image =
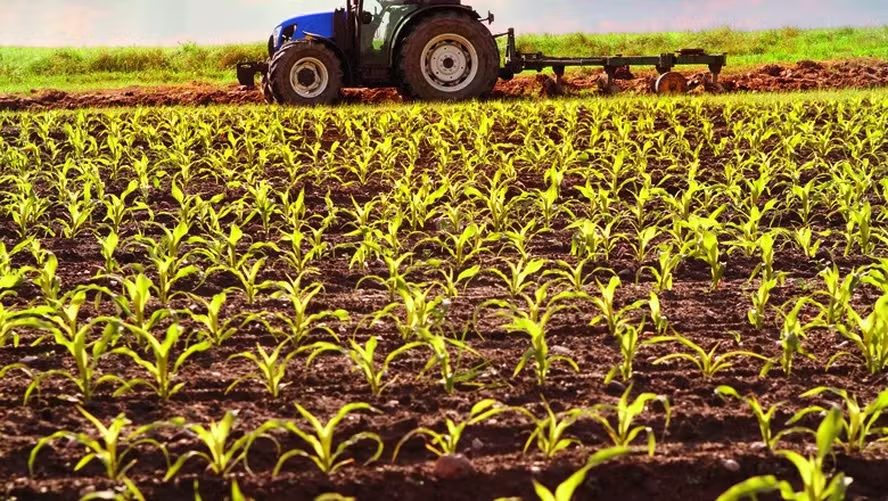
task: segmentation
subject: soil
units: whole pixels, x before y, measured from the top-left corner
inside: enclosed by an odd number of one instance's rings
[[[466,333],[471,345],[483,355],[482,388],[464,387],[449,396],[432,377],[414,378],[426,359],[417,351],[396,362],[391,370],[395,383],[376,399],[342,357],[324,357],[309,369],[299,356],[289,369],[281,398],[274,400],[257,383],[247,382],[226,394],[226,387],[249,371],[249,363],[229,356],[260,344],[268,348],[276,344],[262,324],[249,323],[221,347],[198,355],[183,367],[184,390],[166,403],[144,389],[118,398],[103,390],[86,408],[105,422],[122,412],[139,425],[181,416],[197,424],[220,419],[224,410],[237,411],[238,430],[253,429],[269,419],[299,418],[291,402],[299,402],[324,419],[348,402],[365,401],[380,410],[344,421],[339,438],[362,430],[380,433],[388,451],[381,461],[365,466],[359,464],[374,452],[367,443],[354,450],[356,462],[327,478],[305,459],[293,459],[278,478],[270,474],[276,458],[270,441],[259,440],[248,456],[253,475],[237,467],[235,476],[245,493],[258,499],[308,500],[330,491],[364,500],[489,500],[510,495],[534,500],[532,477],[553,488],[578,468],[589,454],[610,444],[601,426],[590,420],[579,421],[569,432],[584,443],[548,461],[532,447],[527,455],[520,451],[532,427],[520,415],[506,414],[467,429],[459,450],[473,466],[455,479],[435,477],[436,460],[417,439],[407,443],[394,463],[389,454],[403,435],[420,425],[442,430],[444,416],[463,417],[483,397],[522,407],[542,416],[544,397],[555,411],[616,401],[627,387],[621,383],[603,384],[606,371],[621,358],[613,338],[601,327],[588,325],[596,312],[588,302],[553,317],[549,346],[574,358],[582,370],[578,374],[556,365],[545,387],[539,388],[528,371],[512,379],[512,370],[528,345],[525,337],[507,333],[495,315],[482,315],[480,323],[471,327],[472,314],[483,301],[508,295],[497,281],[488,276],[477,280],[448,307],[446,331]],[[820,363],[800,359],[792,375],[758,378],[760,363],[744,360],[706,380],[689,364],[654,365],[654,359],[671,351],[667,345],[643,348],[635,367],[633,394],[647,391],[668,397],[674,406],[670,427],[656,405],[638,419],[659,438],[655,456],[640,453],[592,470],[578,499],[671,500],[711,500],[735,483],[760,473],[797,478],[789,463],[763,449],[755,420],[742,404],[717,398],[713,389],[724,383],[757,395],[764,405],[786,402],[774,425],[780,429],[792,411],[812,402],[798,395],[818,385],[845,388],[867,402],[887,383],[884,375],[871,376],[854,360],[841,360],[826,372]],[[60,429],[87,430],[90,424],[73,410],[70,384],[50,384],[30,406],[20,404],[27,380],[17,371],[0,380],[0,493],[11,499],[67,500],[108,485],[96,463],[72,474],[83,448],[61,440],[41,453],[33,476],[28,474],[27,458],[37,440]],[[706,348],[722,342],[722,350],[747,349],[771,356],[777,355],[775,318],[761,331],[749,328],[746,317],[751,287],[746,281],[755,266],[754,260],[733,256],[727,259],[727,275],[718,290],[710,291],[707,266],[690,260],[677,269],[674,290],[660,296],[671,325]],[[388,294],[366,282],[356,288],[365,273],[350,270],[344,253],[321,262],[318,279],[326,286],[312,310],[344,308],[353,316],[339,331],[342,336],[355,331],[361,343],[373,334],[382,338],[380,353],[388,353],[401,342],[390,322],[360,327],[357,321],[388,304]],[[196,482],[204,499],[222,499],[229,487],[197,461],[188,463],[176,479],[164,483],[165,458],[150,446],[139,447],[130,475],[150,500],[193,499]],[[90,282],[103,265],[95,237],[85,234],[74,239],[44,238],[41,243],[59,257],[59,275],[65,290]],[[854,499],[884,499],[888,488],[888,453],[878,446],[853,456],[837,455],[833,464],[854,478],[850,493]],[[774,305],[810,292],[822,262],[780,250],[774,267],[791,278],[775,292]],[[47,343],[29,347],[33,334],[18,348],[0,347],[0,366],[21,361],[38,370],[70,365],[61,350]],[[621,244],[608,262],[590,263],[590,268],[606,265],[625,280],[618,299],[621,305],[648,296],[652,279],[644,273],[638,286],[631,283],[640,267]],[[532,255],[575,263],[568,253],[571,234],[559,220],[555,232],[534,240]],[[242,295],[230,293],[224,315],[247,311],[289,312],[285,304],[264,294],[253,304],[247,304]],[[155,432],[175,456],[200,446],[194,438],[172,428]],[[809,349],[821,362],[830,356],[841,339],[825,330],[810,338]],[[370,199],[381,187],[335,187],[332,198],[342,204]],[[101,372],[127,377],[142,375],[132,363],[116,355],[103,358]],[[232,284],[232,277],[215,274],[199,287],[182,287],[206,298]],[[328,185],[304,187],[309,214],[323,214]],[[188,187],[191,194],[239,196],[237,191],[208,181]],[[149,200],[160,218],[177,206],[166,187]],[[504,259],[517,257],[500,248],[479,262],[484,268],[503,267]],[[17,297],[4,299],[4,305],[23,304],[39,296],[36,288],[22,287]],[[844,272],[869,261],[869,256],[832,257]],[[16,241],[12,220],[0,217],[0,236],[8,246]],[[83,318],[114,312],[113,305],[84,304]],[[792,434],[781,445],[804,451],[811,438]],[[873,304],[876,293],[864,286],[854,299],[857,306]],[[264,278],[277,280],[285,273],[283,264],[271,260]],[[134,223],[121,234],[156,233],[156,227]],[[525,189],[543,188],[538,175],[520,179]],[[117,257],[124,264],[146,260],[133,251]],[[349,227],[331,229],[330,241],[342,241]],[[255,221],[243,231],[259,238],[264,231]],[[385,265],[371,261],[368,273],[385,274]],[[173,307],[194,308],[195,302],[179,297]],[[2,131],[8,144],[15,144],[17,132]],[[283,436],[280,444],[288,449],[299,443]],[[820,214],[816,220],[829,227],[829,217]],[[564,197],[581,200],[573,188]],[[849,160],[836,150],[833,161]],[[730,133],[722,123],[717,134]],[[720,111],[710,109],[716,122]]]
[[[827,62],[801,61],[794,65],[767,65],[748,71],[722,75],[719,88],[708,83],[708,74],[683,72],[688,78],[693,92],[778,92],[847,89],[862,89],[888,86],[888,62],[874,59],[856,59],[847,61]],[[261,91],[236,85],[223,86],[194,83],[190,85],[158,87],[141,87],[83,92],[66,92],[55,90],[34,90],[28,95],[0,95],[0,110],[76,109],[83,108],[146,106],[196,106],[258,104],[264,102]],[[600,75],[586,76],[568,75],[560,87],[548,73],[533,77],[522,76],[507,82],[499,81],[491,98],[504,99],[562,95],[574,95],[599,91]],[[396,89],[348,89],[343,92],[343,102],[366,104],[403,101]],[[621,91],[642,94],[651,94],[657,75],[650,71],[641,71],[635,74],[626,71],[618,74],[617,85]]]

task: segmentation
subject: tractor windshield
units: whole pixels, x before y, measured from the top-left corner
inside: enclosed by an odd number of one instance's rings
[[[361,27],[361,48],[365,61],[369,62],[373,60],[383,58],[387,55],[393,32],[404,17],[417,8],[415,5],[405,5],[405,0],[365,0],[363,4],[364,12],[370,15],[366,17],[371,21]]]

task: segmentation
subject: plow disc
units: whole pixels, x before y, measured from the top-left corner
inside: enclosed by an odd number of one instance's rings
[[[688,81],[682,74],[675,72],[666,72],[657,78],[654,89],[658,95],[675,95],[688,93]]]

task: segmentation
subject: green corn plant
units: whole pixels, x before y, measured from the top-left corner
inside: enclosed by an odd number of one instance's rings
[[[856,272],[849,273],[843,279],[837,266],[834,263],[832,266],[823,270],[819,275],[823,281],[825,288],[815,292],[815,296],[822,297],[826,299],[825,303],[822,308],[823,321],[829,326],[836,326],[843,318],[850,305],[853,294],[860,282],[860,275]]]
[[[282,355],[283,347],[289,342],[285,341],[269,353],[257,342],[255,353],[247,351],[231,355],[228,359],[246,359],[255,365],[253,372],[236,380],[229,385],[225,393],[227,394],[240,384],[249,381],[256,381],[262,383],[265,388],[273,399],[279,398],[281,391],[290,384],[283,381],[286,376],[288,365],[297,352],[293,351],[286,355]]]
[[[533,361],[533,368],[538,386],[545,386],[549,372],[554,364],[559,363],[565,364],[575,372],[579,372],[579,366],[572,358],[562,355],[555,355],[550,352],[547,341],[546,325],[549,317],[545,316],[539,321],[534,321],[526,317],[516,317],[506,326],[507,330],[514,333],[521,333],[526,335],[530,338],[531,346],[521,357],[513,373],[513,378],[518,376],[525,368],[529,362]],[[550,314],[551,310],[546,312],[546,316]]]
[[[768,279],[763,278],[760,283],[759,288],[751,295],[752,304],[752,308],[747,311],[747,318],[749,322],[755,329],[760,330],[764,328],[764,324],[767,318],[767,309],[770,299],[771,293],[782,281],[780,276]]]
[[[433,281],[433,283],[441,287],[446,295],[451,299],[459,297],[461,293],[460,288],[464,291],[472,280],[481,274],[481,266],[477,265],[464,269],[457,275],[455,269],[450,267],[443,261],[433,259],[424,263],[438,270],[441,276],[441,280]]]
[[[693,363],[701,372],[704,379],[708,380],[713,378],[720,372],[735,366],[733,360],[738,359],[757,359],[766,363],[770,362],[770,359],[754,352],[739,350],[716,354],[722,343],[718,342],[708,351],[690,339],[680,335],[673,336],[658,336],[646,341],[650,345],[663,343],[680,344],[691,351],[685,353],[675,352],[656,359],[653,363],[657,365],[664,364],[674,360],[687,361]]]
[[[637,301],[621,308],[616,307],[616,294],[617,288],[621,286],[621,281],[619,277],[613,276],[606,285],[598,284],[599,296],[592,296],[592,302],[600,314],[591,319],[590,325],[595,326],[604,321],[608,331],[612,336],[616,336],[618,328],[626,322],[627,314],[640,308],[646,302],[642,301]]]
[[[790,427],[774,433],[773,429],[774,417],[777,412],[786,402],[778,402],[765,409],[753,394],[743,398],[732,386],[723,385],[716,388],[715,393],[720,396],[726,398],[734,398],[745,403],[756,419],[762,439],[762,443],[771,451],[776,451],[778,443],[786,436],[795,433],[803,433],[809,431],[805,428],[801,427]]]
[[[792,483],[778,479],[772,475],[753,477],[737,484],[718,497],[717,501],[736,501],[748,498],[755,498],[759,495],[775,492],[779,493],[781,498],[788,501],[839,501],[845,499],[846,490],[853,480],[840,472],[832,474],[825,470],[825,461],[830,454],[842,429],[840,409],[831,409],[816,430],[817,453],[813,456],[805,457],[793,451],[778,451],[778,453],[793,464],[801,479],[802,491],[796,491]]]
[[[97,317],[81,325],[78,321],[79,310],[86,298],[85,293],[81,291],[74,294],[60,312],[54,312],[41,318],[41,328],[50,331],[55,344],[64,349],[71,358],[75,369],[70,371],[66,369],[52,369],[42,372],[34,371],[22,363],[12,364],[3,368],[3,373],[16,369],[23,371],[31,380],[24,393],[24,404],[27,405],[34,391],[38,391],[49,379],[62,379],[73,383],[78,393],[78,399],[84,402],[89,402],[101,386],[117,381],[119,377],[112,375],[102,375],[98,368],[100,359],[109,353],[112,344],[119,336],[119,327],[116,320],[105,317]],[[101,324],[105,324],[102,334],[96,339],[89,339],[93,329]]]
[[[634,372],[634,361],[638,354],[640,348],[644,343],[640,342],[641,335],[644,329],[644,321],[640,326],[636,326],[626,323],[620,323],[617,327],[615,336],[619,343],[621,358],[621,362],[611,368],[605,377],[605,383],[608,384],[618,376],[625,382],[632,379]]]
[[[67,197],[67,202],[65,205],[67,217],[59,220],[63,237],[67,239],[73,239],[79,235],[90,224],[94,209],[92,187],[92,182],[86,181],[81,190],[73,190],[68,192]]]
[[[649,404],[653,402],[659,403],[663,407],[665,414],[664,437],[669,426],[671,415],[671,407],[668,399],[664,396],[651,393],[641,393],[630,403],[630,395],[632,391],[632,385],[629,385],[616,404],[599,404],[592,407],[589,417],[600,424],[613,442],[616,447],[629,447],[642,433],[646,434],[648,455],[653,456],[656,448],[656,438],[653,431],[650,427],[634,424],[635,419],[646,412]],[[609,414],[613,414],[613,423],[608,418]]]
[[[451,301],[442,295],[432,297],[432,288],[425,289],[409,284],[407,287],[398,291],[402,302],[393,302],[372,315],[372,323],[377,324],[386,319],[393,320],[403,341],[422,339],[426,336],[438,333]],[[402,310],[402,314],[398,314],[398,310]]]
[[[128,199],[139,187],[138,181],[132,179],[126,188],[119,195],[108,193],[99,199],[104,206],[105,212],[104,220],[108,224],[110,231],[116,234],[120,232],[124,224],[134,217],[139,212],[147,212],[149,221],[153,219],[153,214],[148,205],[141,201]]]
[[[112,229],[104,238],[97,237],[100,247],[100,251],[103,261],[103,276],[112,276],[121,272],[121,268],[114,256],[118,249],[119,241],[119,235]]]
[[[792,234],[794,241],[800,250],[801,249],[805,256],[810,259],[814,259],[819,251],[824,241],[816,238],[812,229],[808,227],[804,227],[793,231]],[[821,232],[819,236],[829,236],[830,232]]]
[[[634,241],[630,241],[629,244],[632,249],[635,261],[640,264],[645,262],[650,251],[653,242],[657,239],[661,232],[661,228],[657,226],[648,226],[639,230]]]
[[[669,329],[669,324],[668,317],[663,313],[658,294],[654,291],[651,291],[647,302],[651,320],[655,330],[658,335],[664,335]]]
[[[119,315],[123,321],[140,329],[147,331],[151,330],[169,317],[172,313],[169,309],[165,308],[156,309],[153,313],[148,311],[153,298],[152,291],[154,284],[152,280],[140,272],[132,279],[125,277],[120,279],[123,287],[123,294],[114,294],[109,291],[103,291],[111,296],[119,311]]]
[[[883,295],[876,302],[871,313],[864,317],[857,313],[854,308],[849,305],[846,311],[847,319],[847,324],[839,325],[838,330],[843,336],[852,342],[857,349],[857,354],[844,351],[838,353],[830,358],[827,367],[831,366],[834,362],[840,358],[848,356],[862,359],[868,371],[872,374],[881,373],[888,365],[888,295]]]
[[[446,393],[451,394],[455,391],[458,384],[466,383],[474,379],[476,370],[460,370],[460,363],[464,355],[469,355],[477,357],[482,357],[479,353],[462,340],[450,338],[443,335],[425,334],[422,339],[421,344],[431,352],[426,363],[418,377],[422,377],[432,369],[436,369],[440,377],[439,381],[443,386]],[[456,351],[455,356],[451,351]]]
[[[725,265],[721,260],[718,237],[712,232],[707,230],[703,232],[697,257],[701,259],[709,265],[711,277],[711,290],[717,289],[725,273]]]
[[[839,399],[845,410],[839,414],[839,421],[840,431],[835,440],[836,444],[844,448],[848,455],[861,452],[876,444],[888,441],[888,427],[882,426],[880,420],[884,412],[888,407],[888,390],[883,390],[869,403],[862,407],[857,398],[846,390],[826,387],[818,387],[801,394],[802,399],[821,396],[827,393]],[[802,410],[793,417],[793,422],[797,422],[810,413],[827,414],[835,407],[834,403],[832,407],[812,406]]]
[[[576,230],[571,245],[571,255],[580,258],[587,258],[595,260],[609,260],[618,242],[614,230],[618,219],[613,219],[604,224],[588,219],[583,219],[568,226],[567,230]]]
[[[188,309],[186,313],[192,321],[197,324],[198,334],[214,346],[219,346],[237,333],[239,329],[248,323],[261,320],[260,315],[247,313],[233,316],[227,319],[222,319],[222,310],[227,300],[227,295],[224,291],[216,294],[208,301],[199,296],[195,296],[194,300],[202,306],[206,313],[197,313]],[[241,323],[236,322],[242,317]]]
[[[139,386],[146,386],[156,393],[162,400],[167,400],[182,390],[186,382],[177,382],[179,370],[193,356],[212,347],[211,343],[204,341],[188,344],[187,339],[183,349],[176,355],[174,350],[182,339],[185,329],[176,322],[167,328],[165,337],[161,339],[156,338],[153,334],[136,326],[125,326],[132,332],[140,338],[148,348],[148,356],[144,357],[138,352],[127,347],[117,347],[110,353],[126,356],[148,373],[151,379],[135,378],[125,381],[121,380],[122,385],[114,394],[121,395]]]
[[[329,475],[346,465],[352,463],[353,459],[340,459],[349,448],[362,441],[376,442],[376,451],[365,464],[372,463],[381,457],[384,447],[382,440],[377,434],[369,432],[360,432],[352,435],[337,445],[334,442],[334,435],[342,421],[351,414],[362,411],[379,412],[368,404],[364,403],[351,403],[342,406],[325,424],[299,404],[294,404],[298,412],[310,426],[310,431],[305,431],[292,421],[278,421],[275,426],[291,432],[305,444],[305,448],[296,448],[283,453],[279,458],[273,470],[273,475],[278,475],[286,462],[293,457],[300,456],[310,459],[318,468],[322,472]]]
[[[413,349],[424,347],[424,342],[413,342],[405,344],[385,356],[380,366],[376,361],[376,354],[381,337],[371,336],[363,346],[353,339],[349,339],[349,348],[332,343],[320,341],[304,347],[298,351],[310,352],[306,362],[308,366],[319,356],[326,353],[336,353],[347,356],[353,365],[354,370],[361,373],[368,384],[373,395],[378,396],[389,386],[394,383],[395,379],[386,382],[385,379],[388,373],[390,366],[395,360]]]
[[[245,242],[249,244],[246,250],[240,251],[239,248],[245,241],[246,236],[238,224],[231,224],[227,235],[223,233],[217,234],[215,238],[203,239],[195,239],[204,245],[195,249],[195,253],[202,255],[209,261],[216,264],[207,270],[207,275],[219,271],[225,272],[242,269],[250,261],[256,258],[260,251],[267,248],[276,250],[277,246],[268,242]]]
[[[538,234],[536,229],[537,221],[533,219],[519,229],[509,229],[497,234],[491,235],[491,240],[498,240],[500,236],[504,239],[506,248],[510,248],[516,252],[520,260],[525,262],[530,259],[530,254],[528,246],[533,238]]]
[[[779,277],[774,271],[775,249],[774,231],[762,234],[755,243],[755,247],[759,253],[761,261],[756,267],[751,276],[754,276],[760,272],[762,273],[762,280],[766,281],[774,279]]]
[[[515,412],[512,408],[504,405],[492,399],[485,399],[473,405],[465,419],[457,421],[446,416],[444,422],[446,431],[441,433],[426,427],[419,427],[409,432],[400,439],[395,448],[392,457],[392,462],[396,461],[403,445],[415,437],[420,437],[424,439],[426,449],[438,457],[448,455],[457,455],[459,448],[459,444],[465,432],[468,427],[477,425],[489,420],[498,415],[508,412]]]
[[[58,261],[56,256],[50,252],[41,249],[39,241],[34,240],[31,251],[37,265],[34,269],[35,275],[32,279],[33,284],[39,288],[46,303],[52,306],[58,305],[61,294],[62,283],[57,274],[58,266]]]
[[[536,285],[532,278],[542,270],[547,261],[540,259],[535,259],[527,262],[521,261],[515,263],[509,262],[506,263],[509,273],[507,274],[495,268],[491,268],[489,272],[500,278],[512,297],[518,297],[527,289]]]
[[[523,453],[527,453],[533,443],[546,458],[551,459],[561,452],[574,445],[583,445],[579,439],[567,435],[568,430],[579,420],[586,416],[588,412],[586,409],[576,408],[568,409],[562,412],[556,413],[552,410],[548,402],[544,398],[543,403],[545,414],[540,418],[530,415],[533,421],[533,430],[524,445]]]
[[[515,205],[521,201],[517,199],[510,200],[507,195],[513,181],[505,170],[497,170],[484,187],[486,193],[475,186],[467,186],[464,190],[464,194],[474,202],[480,202],[486,216],[495,232],[502,232],[508,227],[511,214],[515,213]]]
[[[297,347],[311,335],[318,332],[326,334],[338,340],[337,334],[326,324],[326,320],[335,320],[341,322],[349,321],[349,313],[342,309],[321,311],[317,313],[309,313],[314,298],[323,291],[323,285],[317,282],[303,288],[299,279],[294,280],[277,282],[278,291],[274,292],[272,297],[287,299],[291,305],[291,309],[287,315],[278,314],[277,317],[286,325],[286,329],[283,333],[284,337]]]
[[[175,477],[181,468],[191,459],[198,459],[207,464],[207,470],[220,477],[229,477],[237,466],[242,463],[246,464],[247,454],[253,442],[258,438],[262,436],[268,427],[261,427],[249,432],[245,432],[238,438],[234,438],[233,431],[236,425],[236,414],[227,410],[224,416],[219,422],[212,421],[206,426],[199,424],[189,423],[183,418],[174,418],[171,423],[196,437],[205,450],[189,450],[177,458],[168,469],[164,477],[165,482]]]
[[[809,298],[800,298],[789,311],[779,310],[783,320],[780,336],[781,355],[777,359],[772,360],[763,367],[760,375],[764,377],[769,373],[773,365],[779,364],[785,375],[791,374],[796,356],[800,355],[809,359],[817,359],[805,349],[803,342],[811,328],[818,325],[817,321],[806,324],[801,320],[800,316],[804,307],[815,302]]]
[[[855,207],[850,208],[846,216],[847,219],[845,232],[846,244],[845,255],[848,256],[855,245],[861,254],[867,255],[872,253],[878,240],[884,240],[881,235],[877,232],[879,226],[873,227],[872,207],[868,201]]]
[[[572,501],[577,490],[584,482],[588,474],[591,470],[599,465],[630,453],[630,449],[623,447],[613,447],[599,451],[594,454],[587,460],[586,465],[574,473],[558,486],[554,493],[534,479],[533,483],[535,492],[540,501]]]
[[[155,424],[139,426],[131,429],[132,422],[123,414],[118,415],[107,425],[78,405],[77,410],[94,426],[94,433],[60,430],[40,439],[29,454],[28,467],[32,477],[39,453],[50,443],[63,439],[84,447],[86,453],[73,468],[76,473],[94,461],[100,462],[104,468],[106,477],[123,485],[127,494],[143,500],[141,494],[127,474],[137,463],[138,449],[143,446],[153,446],[167,456],[166,447],[149,435],[159,426]]]
[[[282,245],[281,251],[284,259],[293,271],[300,276],[314,275],[320,272],[316,267],[311,264],[328,252],[329,244],[322,239],[326,230],[326,226],[310,229],[310,235],[304,233],[301,229],[295,228],[288,233],[281,237],[281,241],[289,245]]]
[[[413,253],[404,253],[396,258],[385,254],[382,258],[387,268],[387,278],[378,275],[368,274],[359,279],[356,285],[356,289],[360,288],[362,283],[367,280],[375,282],[385,288],[389,293],[389,301],[394,301],[399,291],[405,289],[408,283],[408,275],[418,268],[416,265],[412,266],[405,265],[404,262],[413,258]]]
[[[486,226],[475,223],[469,223],[459,232],[443,231],[443,237],[434,236],[425,240],[435,244],[449,256],[452,264],[459,269],[466,267],[472,260],[482,254],[490,252],[489,244],[495,237],[485,237]]]
[[[562,284],[574,293],[578,295],[586,295],[585,289],[588,284],[588,280],[592,273],[586,273],[585,269],[589,262],[589,259],[582,259],[577,261],[576,265],[572,265],[564,260],[559,260],[555,263],[557,267],[543,272],[543,276],[553,276],[555,281]]]
[[[251,264],[246,261],[242,261],[239,266],[228,270],[239,282],[239,286],[233,286],[227,290],[231,291],[235,290],[241,292],[247,305],[253,305],[261,291],[273,288],[277,282],[270,280],[261,281],[259,276],[264,268],[267,258],[261,258]]]
[[[22,178],[15,178],[16,188],[8,193],[8,204],[4,208],[8,215],[12,220],[16,228],[19,238],[26,238],[37,230],[51,234],[51,230],[40,221],[45,219],[50,207],[50,198],[38,196],[33,185],[29,180]]]
[[[652,266],[645,266],[640,268],[637,276],[637,280],[642,272],[647,271],[651,273],[655,282],[655,291],[659,293],[672,290],[674,279],[674,271],[681,262],[683,258],[681,253],[674,253],[673,247],[669,245],[661,245],[656,268]]]
[[[37,306],[20,309],[8,308],[0,302],[0,348],[4,347],[11,341],[13,347],[18,347],[22,341],[18,329],[37,330],[43,328],[45,324],[41,319],[53,313],[53,309],[48,306]],[[0,300],[5,296],[0,292]]]
[[[159,301],[163,305],[169,305],[172,299],[185,293],[177,289],[177,285],[186,278],[191,276],[200,274],[200,269],[196,266],[191,264],[187,265],[182,265],[186,260],[176,258],[171,256],[163,257],[150,256],[149,260],[155,269],[156,275],[156,279],[154,282],[154,289]]]

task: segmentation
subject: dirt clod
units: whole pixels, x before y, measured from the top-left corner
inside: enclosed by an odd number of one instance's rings
[[[476,470],[470,461],[464,455],[458,454],[456,455],[446,455],[439,457],[434,466],[434,475],[438,478],[444,480],[457,480],[466,478],[474,474]]]

